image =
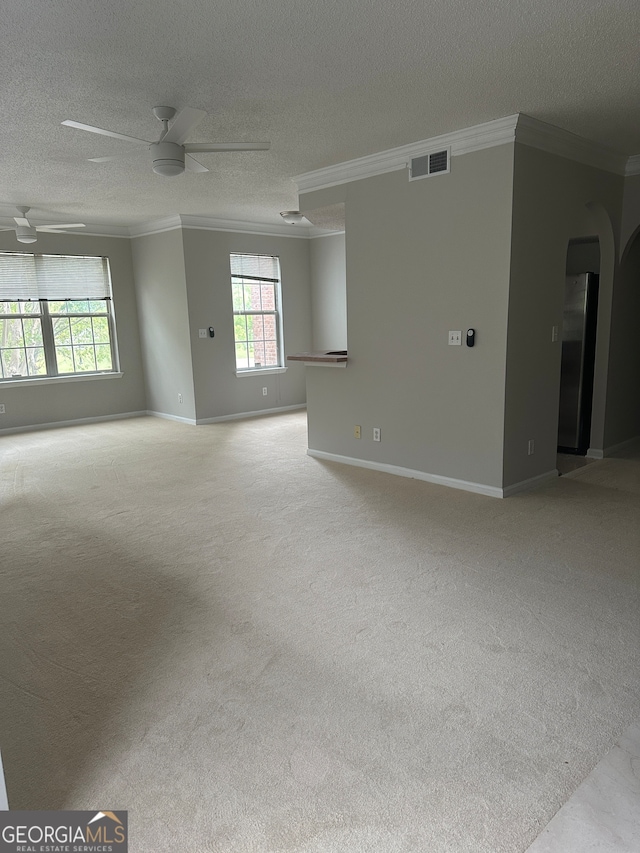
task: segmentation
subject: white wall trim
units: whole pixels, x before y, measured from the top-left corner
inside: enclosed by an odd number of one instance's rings
[[[527,492],[537,488],[547,482],[558,478],[559,474],[557,468],[552,470],[504,488],[502,490],[503,497],[509,497],[523,492]]]
[[[415,479],[487,496],[503,498],[503,490],[499,487],[457,479],[406,468],[389,464],[335,454],[309,448],[306,454],[314,458],[370,469],[411,479]]]
[[[602,449],[594,448],[589,448],[586,453],[586,458],[598,460],[602,460],[604,457],[604,453]]]
[[[309,234],[310,239],[317,239],[327,237],[333,237],[343,235],[347,232],[345,230],[325,231],[315,227],[309,231],[313,232]],[[312,233],[316,230],[318,233]]]
[[[516,129],[516,141],[529,146],[597,168],[624,176],[629,159],[626,155],[558,127],[523,114],[519,114]]]
[[[640,174],[640,154],[636,154],[628,158],[625,171],[625,176],[634,176]]]
[[[108,415],[97,416],[61,421],[36,424],[0,429],[0,435],[6,435],[14,433],[19,433],[60,428],[71,426],[75,426],[126,419],[138,417],[142,417],[149,414],[146,410]]]
[[[275,414],[297,410],[306,409],[306,403],[298,404],[247,412],[238,413],[209,418],[199,419],[196,421],[197,425],[208,424],[241,419],[257,417],[263,415]]]
[[[633,445],[640,441],[640,435],[611,446],[604,448],[604,457],[608,457],[620,452],[622,452],[629,448]]]
[[[285,223],[279,224],[255,223],[199,216],[181,215],[183,227],[193,229],[219,231],[235,233],[248,233],[262,236],[285,237],[297,239],[308,239],[310,227],[302,225],[291,226]]]
[[[81,229],[71,229],[60,232],[59,236],[90,236],[124,238],[128,239],[130,235],[129,227],[125,225],[112,225],[96,223],[87,223],[85,227]],[[55,226],[60,220],[60,216],[57,221],[49,218],[39,216],[34,218],[38,225]],[[0,214],[0,226],[15,229],[15,222],[8,215]]]
[[[42,387],[46,385],[73,382],[95,381],[105,379],[122,379],[125,373],[118,371],[106,372],[79,374],[66,374],[54,376],[38,376],[16,379],[7,379],[0,381],[0,389],[4,387],[10,388],[21,387]]]
[[[147,410],[144,414],[153,417],[170,420],[191,425],[196,425],[196,420],[194,419],[178,416],[167,413],[160,412],[151,410]]]
[[[252,234],[259,236],[284,237],[299,239],[307,239],[331,235],[345,232],[331,231],[313,226],[278,224],[255,223],[201,216],[177,214],[157,220],[132,226],[128,229],[130,237],[134,238],[162,233],[180,228],[197,230],[218,231],[232,233]]]
[[[129,227],[129,234],[131,238],[147,236],[181,228],[182,224],[180,215],[173,215],[152,221],[135,225]]]
[[[516,114],[492,121],[320,169],[294,177],[300,193],[326,188],[406,168],[410,158],[450,146],[452,157],[516,141],[588,165],[621,175],[630,174],[640,174],[640,154],[631,157],[524,114]]]
[[[493,121],[449,133],[320,169],[294,177],[300,193],[333,186],[407,168],[410,160],[414,157],[443,148],[450,148],[452,157],[486,148],[509,143],[514,141],[518,115],[512,115]]]

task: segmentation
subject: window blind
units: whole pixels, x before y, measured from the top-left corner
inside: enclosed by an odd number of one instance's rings
[[[231,254],[230,258],[231,270],[232,276],[236,277],[274,282],[280,281],[279,272],[279,261],[277,257],[260,255]]]
[[[38,255],[22,253],[0,253],[0,301],[75,300],[97,300],[111,298],[108,258],[85,256]]]

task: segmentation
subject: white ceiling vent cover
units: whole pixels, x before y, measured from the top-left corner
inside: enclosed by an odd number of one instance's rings
[[[411,181],[439,174],[445,174],[450,172],[450,152],[448,148],[440,151],[434,152],[411,159],[409,165],[409,180]]]

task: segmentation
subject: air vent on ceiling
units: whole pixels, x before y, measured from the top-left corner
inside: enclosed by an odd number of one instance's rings
[[[450,153],[448,149],[439,151],[434,152],[411,159],[409,166],[409,180],[415,180],[439,174],[450,173]]]

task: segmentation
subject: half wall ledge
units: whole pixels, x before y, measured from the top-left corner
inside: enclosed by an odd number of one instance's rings
[[[298,353],[287,356],[287,361],[296,361],[301,362],[308,366],[339,367],[345,368],[348,360],[348,354],[346,350],[334,350],[332,351],[319,351]]]

